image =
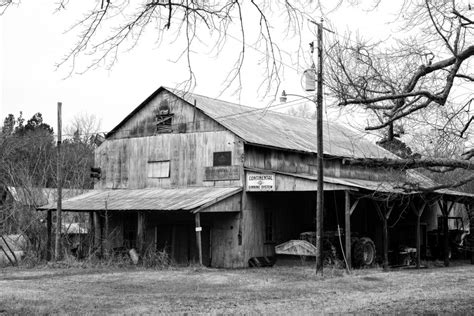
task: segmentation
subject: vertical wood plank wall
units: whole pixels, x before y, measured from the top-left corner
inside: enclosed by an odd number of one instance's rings
[[[245,145],[245,167],[272,170],[291,173],[303,173],[313,175],[317,175],[316,160],[316,155],[286,151],[250,145]],[[347,178],[353,178],[371,180],[382,180],[388,177],[393,177],[393,174],[388,174],[386,170],[354,166],[342,165],[342,158],[334,158],[330,159],[326,159],[324,165],[324,171],[325,175],[329,176]]]
[[[167,91],[163,91],[152,99],[148,104],[137,112],[114,133],[109,139],[115,139],[137,137],[151,136],[155,134],[156,128],[154,121],[159,109],[160,104],[163,100],[167,100],[172,114],[174,114],[172,120],[172,133],[189,133],[198,132],[221,131],[225,130],[220,124],[204,115],[201,111],[197,110],[192,106],[171,94]]]
[[[221,181],[204,181],[204,167],[213,166],[213,153],[219,151],[232,151],[232,165],[242,165],[243,143],[238,137],[227,131],[204,133],[166,134],[154,136],[108,140],[95,151],[95,165],[102,168],[102,179],[96,184],[96,188],[124,188],[133,189],[149,187],[165,187],[195,185],[214,186],[241,186],[243,180]],[[148,161],[163,161],[170,160],[170,178],[148,178]]]

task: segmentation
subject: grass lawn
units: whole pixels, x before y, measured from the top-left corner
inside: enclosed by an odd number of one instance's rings
[[[324,277],[316,276],[312,267],[303,266],[232,270],[199,268],[175,268],[163,270],[147,270],[136,268],[123,269],[42,268],[29,269],[17,268],[0,268],[0,314],[38,314],[61,313],[90,314],[117,313],[121,314],[152,313],[263,313],[293,314],[325,312],[330,313],[453,313],[474,314],[474,265],[466,264],[448,268],[432,268],[420,270],[402,270],[383,272],[379,269],[357,270],[349,276],[342,271],[326,269]]]

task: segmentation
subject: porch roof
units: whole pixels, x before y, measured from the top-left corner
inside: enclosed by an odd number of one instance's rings
[[[405,195],[416,194],[429,194],[433,196],[441,196],[448,200],[457,201],[465,203],[474,203],[474,194],[443,188],[432,190],[428,189],[439,185],[431,179],[418,172],[413,170],[408,170],[404,181],[389,180],[372,180],[324,176],[324,181],[325,185],[329,184],[335,186],[327,190],[351,190],[356,191],[361,190],[365,190],[376,193],[401,194]],[[309,180],[313,181],[317,181],[317,176],[312,174],[283,172],[269,169],[251,168],[246,168],[244,170],[263,173],[266,172],[285,175]],[[408,189],[407,184],[411,184],[419,186],[420,190]]]
[[[474,203],[474,194],[443,188],[432,190],[428,188],[435,188],[438,184],[417,172],[411,172],[407,174],[407,182],[395,181],[388,181],[341,178],[325,177],[326,182],[348,186],[375,192],[394,194],[402,194],[406,195],[413,194],[427,194],[434,196],[442,197],[448,200],[457,201],[467,203]],[[417,185],[420,189],[415,190],[405,186],[411,184]]]
[[[62,211],[74,211],[78,212],[106,210],[111,211],[127,211],[131,210],[152,211],[198,211],[214,204],[236,194],[243,189],[240,187],[182,187],[178,188],[165,188],[123,189],[105,189],[91,190],[90,192],[62,201]],[[52,203],[38,208],[38,210],[56,210],[56,203]]]

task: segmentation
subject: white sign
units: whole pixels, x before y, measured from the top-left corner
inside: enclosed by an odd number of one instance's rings
[[[247,191],[275,191],[275,175],[273,174],[258,174],[250,173],[248,174],[247,175]]]

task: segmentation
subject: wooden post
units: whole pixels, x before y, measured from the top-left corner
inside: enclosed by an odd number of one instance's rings
[[[469,237],[470,253],[471,253],[470,260],[471,264],[474,264],[474,248],[473,250],[474,244],[474,210],[470,204],[465,204],[466,212],[467,212],[469,216],[468,217],[470,220],[470,233]]]
[[[412,209],[415,214],[417,218],[416,227],[416,245],[417,253],[416,264],[416,268],[419,269],[421,265],[421,216],[427,204],[426,205],[426,201],[419,210],[418,210],[414,204],[411,204]]]
[[[104,254],[106,258],[109,256],[110,252],[110,248],[109,231],[109,216],[107,208],[106,209],[104,213],[104,234],[103,243]]]
[[[58,124],[57,155],[57,206],[56,225],[55,248],[55,259],[57,262],[60,258],[61,252],[61,240],[60,240],[62,228],[62,177],[61,173],[62,169],[61,153],[62,131],[62,103],[58,101],[57,106]]]
[[[447,267],[449,266],[449,232],[448,219],[450,212],[454,206],[454,202],[451,202],[451,204],[448,208],[448,202],[444,200],[438,202],[438,204],[442,212],[443,216],[443,250],[444,266]]]
[[[52,212],[53,211],[49,210],[47,212],[47,244],[46,246],[47,250],[46,257],[47,255],[47,260],[50,261],[52,257]]]
[[[200,221],[200,214],[199,212],[195,214],[195,223],[196,239],[197,251],[198,249],[199,264],[201,265],[203,264],[202,259],[202,252],[201,233],[202,229]]]
[[[324,237],[324,179],[323,154],[324,156],[323,144],[323,69],[323,20],[321,19],[320,23],[317,23],[318,59],[318,74],[316,102],[317,104],[317,129],[316,127],[317,135],[317,195],[316,218],[317,233],[316,238],[317,257],[316,272],[320,271],[323,276],[323,263],[324,265],[322,240]]]
[[[393,206],[392,206],[387,210],[384,208],[380,208],[380,206],[376,203],[374,203],[377,211],[381,220],[382,220],[383,228],[383,267],[384,271],[387,271],[389,262],[388,257],[388,250],[389,246],[388,237],[388,222],[387,224],[391,211],[393,210]]]
[[[416,213],[417,218],[416,229],[416,256],[417,254],[416,263],[416,268],[419,269],[421,264],[421,215],[419,211],[417,215]]]
[[[94,216],[94,212],[90,211],[92,212],[89,212],[89,255],[91,255],[92,254],[95,243],[95,229]]]
[[[443,252],[444,262],[444,266],[448,267],[449,265],[449,238],[448,215],[446,214],[444,215],[443,216],[443,230],[444,238],[443,247],[444,251]]]
[[[448,215],[448,205],[447,201],[443,201],[443,207],[442,211],[443,215],[443,232],[444,236],[443,245],[443,250],[444,266],[448,267],[449,265],[449,226]]]
[[[141,256],[143,256],[145,251],[145,240],[146,220],[146,216],[145,212],[143,212],[139,211],[138,213],[137,211],[137,245],[138,251]]]
[[[383,254],[384,252],[383,261],[383,268],[385,271],[388,270],[388,227],[387,220],[384,216],[383,221]]]
[[[101,255],[102,254],[101,247],[102,244],[101,239],[101,222],[100,217],[98,211],[94,211],[93,214],[93,219],[95,228],[94,232],[95,236],[94,239],[94,248],[95,248],[97,253]],[[97,249],[98,250],[100,251],[97,252]]]
[[[346,268],[350,269],[351,267],[351,226],[350,219],[351,221],[350,196],[349,191],[345,191],[345,245],[346,259],[348,267]]]

